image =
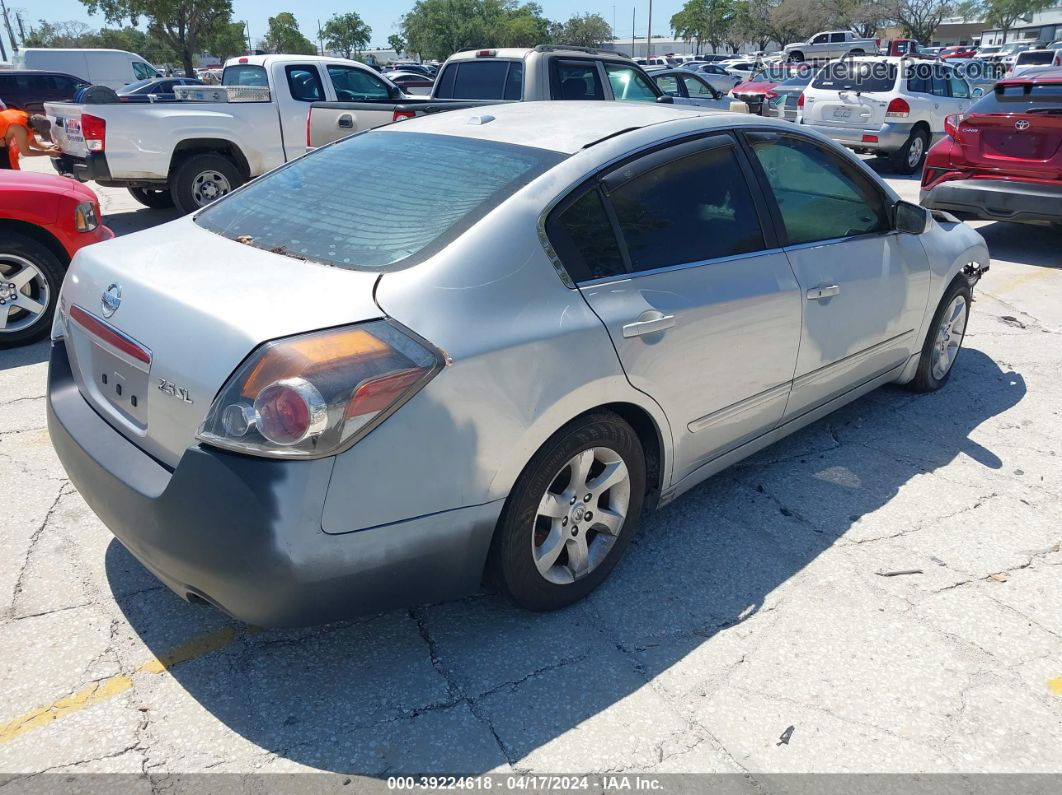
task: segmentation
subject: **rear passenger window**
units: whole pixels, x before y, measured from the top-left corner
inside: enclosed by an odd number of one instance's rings
[[[764,239],[750,191],[737,160],[735,148],[730,145],[717,145],[668,162],[616,188],[610,196],[628,252],[632,271],[643,271],[741,254],[764,249]]]
[[[554,214],[549,220],[547,229],[550,241],[572,279],[578,282],[618,275],[625,272],[625,266],[599,191],[593,190],[586,193],[561,212]]]
[[[551,94],[554,99],[567,100],[604,100],[604,93],[596,62],[590,61],[566,61],[556,60],[552,62],[551,79]]]
[[[323,87],[316,67],[310,65],[286,66],[285,71],[292,98],[296,100],[309,102],[322,101],[324,97]]]
[[[880,191],[850,163],[806,140],[769,133],[749,133],[753,149],[771,187],[785,226],[789,244],[793,245],[865,234],[884,233],[891,228],[888,214]]]

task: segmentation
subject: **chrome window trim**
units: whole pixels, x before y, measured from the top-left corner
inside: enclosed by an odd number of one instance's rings
[[[755,251],[687,263],[683,263],[642,271],[636,271],[617,275],[579,282],[578,288],[597,286],[613,283],[623,282],[654,275],[733,262],[770,254],[784,254],[785,250],[782,246],[769,249],[760,249]]]
[[[788,245],[781,248],[785,251],[797,251],[822,246],[833,245],[841,243],[858,241],[868,239],[883,238],[891,236],[898,236],[899,232],[893,228],[885,232],[873,232],[808,242],[804,243]]]

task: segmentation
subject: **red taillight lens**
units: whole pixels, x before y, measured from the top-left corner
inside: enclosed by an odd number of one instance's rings
[[[797,103],[797,107],[801,109],[804,107],[805,100],[803,92],[798,96]]]
[[[416,114],[414,111],[396,110],[393,113],[392,122],[396,122],[401,120],[414,118]]]
[[[103,152],[105,149],[106,127],[106,120],[89,114],[82,114],[81,119],[81,124],[82,134],[85,140],[87,149],[92,152]]]
[[[965,118],[965,114],[953,114],[945,117],[944,124],[945,133],[957,142],[962,142],[960,125]]]
[[[769,100],[777,98],[779,95],[772,90],[768,90],[770,91],[765,92],[765,100]]]
[[[879,139],[877,135],[864,134],[861,140],[865,143],[878,143]]]
[[[350,446],[425,385],[443,365],[443,355],[388,321],[376,321],[355,326],[314,333],[268,343],[259,348],[233,375],[217,397],[198,435],[206,443],[247,453],[275,457],[316,457],[336,453]]]
[[[305,134],[306,142],[306,147],[309,148],[311,147],[311,131],[310,133],[311,121],[312,109],[307,111],[306,126]]]
[[[479,57],[495,57],[498,51],[486,49],[477,51],[476,56]]]
[[[886,112],[886,118],[908,118],[910,111],[910,106],[903,98],[893,98],[887,107]]]

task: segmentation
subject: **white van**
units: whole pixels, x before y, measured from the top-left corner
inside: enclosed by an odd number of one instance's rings
[[[63,72],[84,79],[95,85],[104,85],[116,90],[135,81],[159,76],[158,70],[139,55],[121,50],[102,49],[26,48],[13,55],[12,68]]]

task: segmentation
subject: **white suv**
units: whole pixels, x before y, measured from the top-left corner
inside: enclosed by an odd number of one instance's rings
[[[927,150],[932,143],[944,136],[944,120],[948,115],[963,113],[981,92],[973,87],[949,65],[944,62],[891,57],[863,57],[831,62],[818,73],[804,93],[800,123],[807,125],[855,151],[889,156],[894,171],[909,175],[920,170]]]

